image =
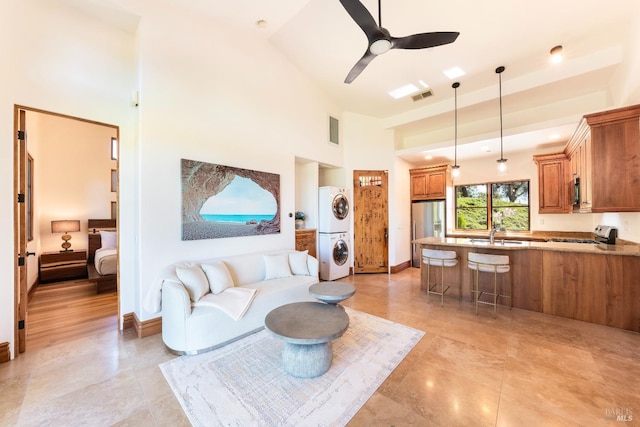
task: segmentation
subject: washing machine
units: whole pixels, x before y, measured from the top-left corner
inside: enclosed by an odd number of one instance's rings
[[[318,233],[331,233],[348,232],[350,229],[350,206],[348,194],[348,190],[344,188],[329,186],[319,188],[319,206]]]
[[[320,279],[329,281],[348,276],[350,269],[350,253],[348,239],[348,233],[319,233],[319,256],[320,266],[319,270]]]

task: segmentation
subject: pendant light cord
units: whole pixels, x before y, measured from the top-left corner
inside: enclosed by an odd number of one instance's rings
[[[501,74],[506,69],[502,66],[496,69],[496,73],[500,74],[499,75],[499,95],[500,117],[500,132],[501,152],[501,156],[500,160],[504,160],[503,153],[503,123],[502,100],[502,91]]]
[[[454,121],[455,125],[454,140],[454,166],[458,167],[457,166],[457,134],[458,136],[457,125],[458,122],[457,117],[457,89],[460,85],[460,83],[459,82],[455,82],[452,86],[454,89]]]

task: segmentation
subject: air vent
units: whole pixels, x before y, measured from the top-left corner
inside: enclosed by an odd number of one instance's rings
[[[416,95],[412,96],[412,98],[414,102],[433,96],[433,93],[431,89]]]

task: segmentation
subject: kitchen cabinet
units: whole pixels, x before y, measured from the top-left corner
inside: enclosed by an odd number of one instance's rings
[[[637,279],[640,269],[640,256],[597,255],[571,252],[543,251],[542,263],[543,311],[545,313],[633,331],[640,332],[640,290]]]
[[[573,190],[571,186],[573,181],[570,176],[569,169],[572,168],[567,157],[564,153],[553,153],[555,154],[539,155],[532,157],[538,166],[539,196],[539,213],[543,214],[550,213],[569,213],[572,209],[572,205],[570,196]]]
[[[567,144],[564,152],[569,158],[571,173],[570,177],[572,181],[577,178],[579,179],[579,185],[578,187],[579,195],[577,204],[573,204],[575,195],[573,187],[569,192],[569,196],[574,212],[589,213],[592,209],[592,181],[593,183],[592,170],[591,135],[590,127],[584,117],[580,122],[575,132]]]
[[[411,197],[412,201],[423,200],[434,200],[445,199],[447,187],[451,186],[451,165],[440,165],[429,167],[410,170],[411,186]]]
[[[295,244],[296,250],[300,251],[309,250],[308,254],[312,256],[317,258],[316,251],[316,229],[299,229],[295,231],[296,240],[295,238]]]
[[[640,192],[638,188],[640,181],[640,105],[636,105],[583,116],[590,128],[591,140],[590,153],[585,153],[592,163],[592,212],[640,212]]]

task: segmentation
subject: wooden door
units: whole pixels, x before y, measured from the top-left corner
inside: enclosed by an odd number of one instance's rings
[[[354,273],[385,273],[389,271],[388,260],[388,176],[386,171],[354,171],[353,189],[354,187],[353,202],[354,224]]]
[[[26,136],[26,111],[16,107],[14,113],[14,231],[14,245],[17,256],[14,266],[15,324],[14,349],[19,353],[26,351],[26,337],[25,330],[27,295],[27,238],[26,215],[26,181],[27,159]]]

